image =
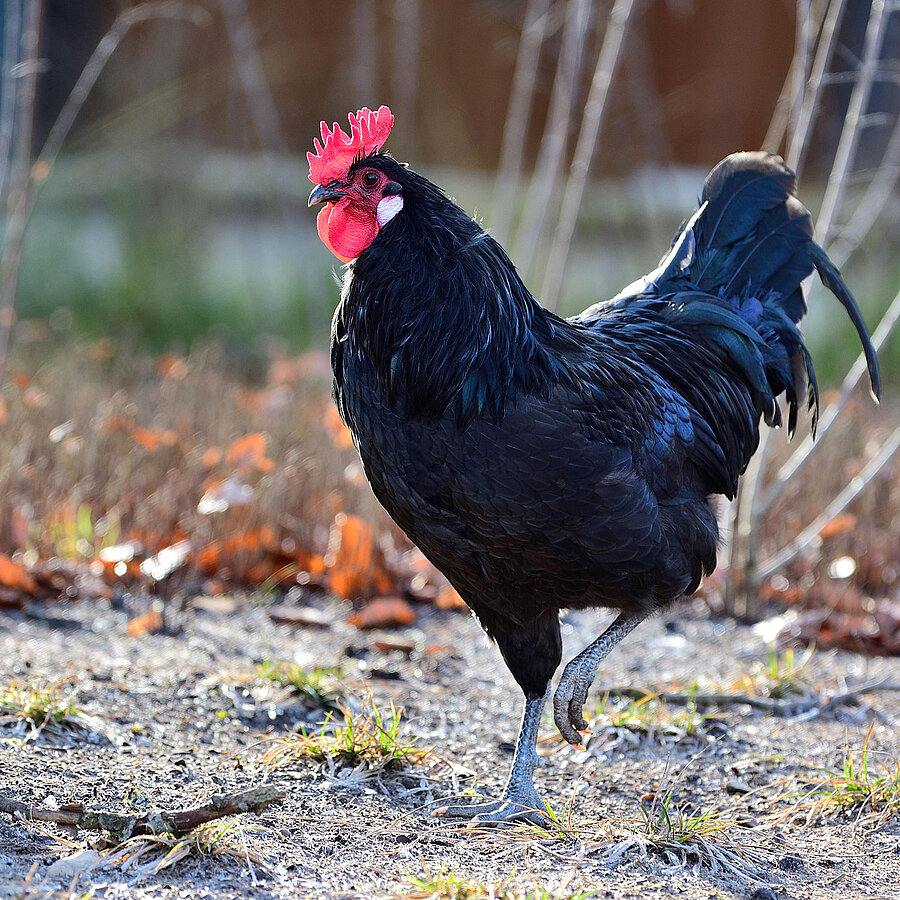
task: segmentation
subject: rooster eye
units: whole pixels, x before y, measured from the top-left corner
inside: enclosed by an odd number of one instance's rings
[[[363,184],[367,187],[373,187],[377,185],[379,181],[379,178],[376,172],[370,170],[364,173],[362,177]]]

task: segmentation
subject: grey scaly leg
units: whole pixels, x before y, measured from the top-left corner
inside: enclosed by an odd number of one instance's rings
[[[473,819],[479,822],[492,822],[499,823],[516,820],[522,820],[541,825],[547,824],[548,818],[543,812],[544,806],[533,785],[533,773],[537,760],[536,745],[542,713],[549,694],[549,684],[547,691],[542,697],[526,697],[522,721],[516,744],[513,761],[501,799],[476,805],[455,805],[434,810],[432,815]]]
[[[556,690],[553,703],[555,724],[566,741],[575,746],[581,745],[580,731],[585,731],[588,727],[583,715],[583,709],[589,689],[595,678],[599,664],[619,642],[649,615],[650,611],[632,615],[620,614],[605,632],[566,665]]]

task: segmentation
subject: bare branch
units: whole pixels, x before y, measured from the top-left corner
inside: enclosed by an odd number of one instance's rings
[[[900,691],[900,683],[877,680],[868,682],[828,698],[814,694],[781,700],[776,698],[755,696],[741,693],[680,693],[656,692],[631,686],[619,686],[607,688],[601,692],[614,696],[620,696],[637,701],[652,699],[675,705],[694,705],[698,707],[717,706],[722,707],[743,705],[777,715],[790,716],[831,711],[837,707],[856,700],[867,693]]]
[[[900,116],[896,121],[882,160],[863,197],[856,207],[850,221],[835,237],[833,241],[826,249],[833,262],[838,268],[842,268],[862,242],[879,218],[889,200],[893,197],[897,182],[900,177]]]
[[[519,46],[509,105],[505,123],[499,168],[495,189],[495,195],[492,219],[492,231],[497,240],[504,242],[509,238],[516,193],[520,182],[523,153],[526,142],[526,132],[534,95],[540,51],[546,35],[550,0],[528,0]]]
[[[0,212],[5,214],[7,210],[7,190],[11,173],[12,161],[10,155],[15,116],[18,81],[15,70],[19,55],[21,19],[21,10],[19,2],[11,2],[4,5],[4,40],[2,64],[2,86],[0,96]]]
[[[562,43],[549,111],[536,168],[528,194],[529,208],[524,220],[515,254],[523,267],[533,273],[538,249],[542,242],[546,222],[552,206],[562,172],[570,125],[578,91],[583,54],[591,19],[591,0],[573,0],[568,4]]]
[[[111,812],[96,808],[86,808],[79,804],[70,804],[57,809],[45,809],[0,796],[0,811],[19,819],[43,821],[86,830],[107,831],[121,842],[135,835],[162,834],[184,835],[203,824],[223,817],[246,813],[258,814],[268,806],[283,799],[284,795],[271,785],[262,785],[238,793],[213,795],[205,804],[190,809],[167,811],[153,811],[141,816]]]
[[[603,42],[594,73],[568,178],[559,217],[545,271],[541,295],[544,306],[555,311],[560,297],[564,272],[592,160],[595,153],[606,109],[610,86],[624,46],[629,20],[634,8],[634,0],[617,0],[610,14]]]
[[[43,9],[42,0],[29,0],[26,6],[21,39],[21,65],[25,66],[21,85],[17,91],[17,97],[12,165],[11,204],[3,248],[3,257],[0,266],[0,379],[5,369],[8,347],[14,316],[14,304],[17,292],[21,253],[26,225],[31,181],[30,175],[32,138],[37,81],[39,69],[37,65]]]
[[[795,109],[793,126],[786,160],[789,166],[799,173],[803,166],[808,148],[814,120],[818,110],[826,73],[831,60],[836,42],[837,29],[842,17],[845,0],[830,0],[820,32],[817,50],[799,107]]]
[[[806,436],[797,449],[779,470],[774,481],[762,499],[760,514],[764,515],[771,507],[787,483],[807,461],[817,446],[822,446],[822,440],[834,423],[867,370],[865,355],[861,352],[843,380],[837,400],[826,407],[820,417],[817,432],[817,440],[813,440],[811,435]],[[892,332],[900,316],[900,293],[897,293],[872,336],[872,345],[878,352]]]
[[[395,131],[401,138],[398,143],[406,147],[410,157],[416,157],[417,121],[416,109],[419,80],[419,64],[421,56],[422,26],[422,0],[394,0],[394,33],[393,42],[392,105],[395,111]]]
[[[122,40],[133,26],[153,19],[185,19],[199,26],[209,22],[209,13],[201,6],[176,0],[159,0],[159,2],[146,2],[122,12],[96,47],[81,73],[52,127],[37,160],[46,165],[41,182],[50,174],[60,150],[85,102],[92,91],[99,77]]]
[[[758,577],[760,581],[774,574],[794,559],[817,539],[824,526],[844,510],[891,459],[900,447],[900,427],[897,427],[882,446],[879,452],[827,507],[823,512],[786,547],[761,563],[758,570]]]
[[[827,246],[834,228],[837,212],[841,202],[861,131],[861,118],[866,110],[879,60],[880,53],[889,16],[885,14],[885,0],[873,0],[868,21],[858,79],[852,92],[834,161],[817,223],[820,245]]]

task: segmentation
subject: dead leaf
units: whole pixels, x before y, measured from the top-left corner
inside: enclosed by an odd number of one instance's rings
[[[164,446],[169,447],[173,446],[177,443],[178,437],[176,432],[159,428],[149,429],[137,426],[130,428],[130,435],[135,442],[150,452],[155,452]]]
[[[275,462],[265,456],[267,443],[265,435],[261,431],[243,436],[232,443],[226,452],[226,461],[237,469],[246,471],[255,469],[264,473],[272,472],[276,467]]]
[[[467,609],[465,602],[454,588],[448,584],[440,590],[434,601],[434,605],[439,609],[445,610],[460,609]]]
[[[330,535],[328,552],[325,561],[329,584],[334,593],[345,599],[383,595],[394,589],[394,581],[386,570],[382,554],[376,545],[374,527],[358,516],[341,513],[336,516]]]
[[[140,572],[158,582],[168,577],[187,563],[191,553],[191,545],[189,541],[182,540],[162,549],[154,556],[144,561],[140,566]]]
[[[372,648],[380,652],[388,653],[397,651],[407,656],[412,654],[416,648],[415,642],[405,639],[386,636],[372,641]]]
[[[146,634],[152,634],[161,631],[163,627],[163,619],[160,611],[155,606],[145,613],[131,620],[128,625],[127,631],[128,637],[137,637]]]
[[[190,371],[190,367],[185,359],[173,353],[164,353],[158,358],[156,366],[159,374],[163,377],[170,378],[174,380],[183,380]]]
[[[325,413],[324,423],[331,437],[332,442],[335,447],[339,449],[349,449],[353,447],[353,443],[352,434],[342,420],[336,407],[332,404],[328,404]]]
[[[416,614],[412,606],[402,598],[395,596],[378,597],[368,603],[357,612],[347,617],[347,622],[361,629],[382,628],[414,625],[416,619]]]
[[[227,511],[231,507],[249,506],[254,500],[254,488],[235,477],[228,477],[222,481],[214,484],[209,487],[198,502],[197,511],[203,515],[210,515]]]
[[[217,446],[210,446],[204,453],[201,461],[203,466],[208,469],[216,467],[222,460],[223,456],[223,452],[221,448]]]
[[[23,592],[30,595],[34,595],[38,589],[37,583],[22,564],[1,553],[0,555],[0,585],[9,588]]]
[[[26,407],[31,408],[41,408],[47,405],[49,398],[46,392],[36,386],[31,386],[26,388],[23,394],[23,401]]]
[[[857,517],[851,513],[846,512],[835,517],[825,524],[820,532],[821,539],[826,540],[853,531],[857,525]]]
[[[202,595],[195,597],[191,600],[191,606],[209,613],[221,615],[229,615],[235,612],[237,608],[237,603],[233,596],[221,593],[218,595]]]

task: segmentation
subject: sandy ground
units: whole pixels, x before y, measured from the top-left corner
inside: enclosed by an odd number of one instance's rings
[[[279,897],[373,898],[416,895],[411,877],[444,871],[491,884],[506,879],[568,897],[592,888],[598,897],[697,898],[900,898],[900,817],[871,828],[850,815],[782,818],[792,802],[773,800],[785,778],[813,776],[816,767],[839,767],[847,746],[859,748],[874,717],[871,748],[884,750],[896,766],[899,753],[900,692],[870,693],[811,717],[784,717],[736,704],[717,710],[692,733],[637,735],[601,722],[585,752],[561,744],[549,720],[543,727],[537,787],[569,824],[566,833],[527,828],[475,829],[429,816],[430,807],[474,782],[479,793],[496,794],[502,787],[518,722],[520,693],[476,624],[464,615],[422,608],[417,625],[389,635],[416,646],[411,653],[375,644],[386,636],[360,632],[343,622],[348,607],[313,597],[335,624],[325,628],[295,628],[271,623],[265,603],[243,598],[234,611],[185,610],[172,618],[172,633],[127,637],[128,619],[145,608],[142,601],[36,606],[27,613],[0,613],[0,675],[2,679],[69,678],[81,709],[102,720],[113,741],[44,737],[26,742],[0,724],[0,796],[46,806],[76,801],[118,811],[191,807],[213,793],[239,790],[267,781],[284,791],[284,800],[258,816],[242,816],[225,840],[239,855],[193,856],[153,876],[111,865],[81,874],[73,896],[130,898]],[[323,715],[256,677],[255,665],[266,658],[345,668],[345,683],[354,697],[402,705],[407,718],[401,733],[454,765],[439,764],[410,778],[388,777],[355,784],[312,760],[272,773],[260,761],[275,735]],[[601,666],[591,705],[613,684],[662,689],[732,685],[766,658],[766,645],[755,631],[727,620],[714,620],[698,605],[647,622]],[[673,782],[675,804],[694,811],[715,807],[736,823],[723,836],[753,874],[751,881],[709,870],[689,856],[686,864],[621,843],[628,830],[619,819],[640,820],[640,799]],[[51,825],[21,822],[0,813],[0,897],[20,897],[31,864],[38,862],[29,897],[68,887],[69,876],[55,877],[50,864],[94,845],[96,833],[69,835]],[[846,653],[815,653],[803,679],[825,698],[874,678],[899,681],[897,660],[868,660]],[[606,619],[599,613],[565,618],[566,659],[596,636]]]

